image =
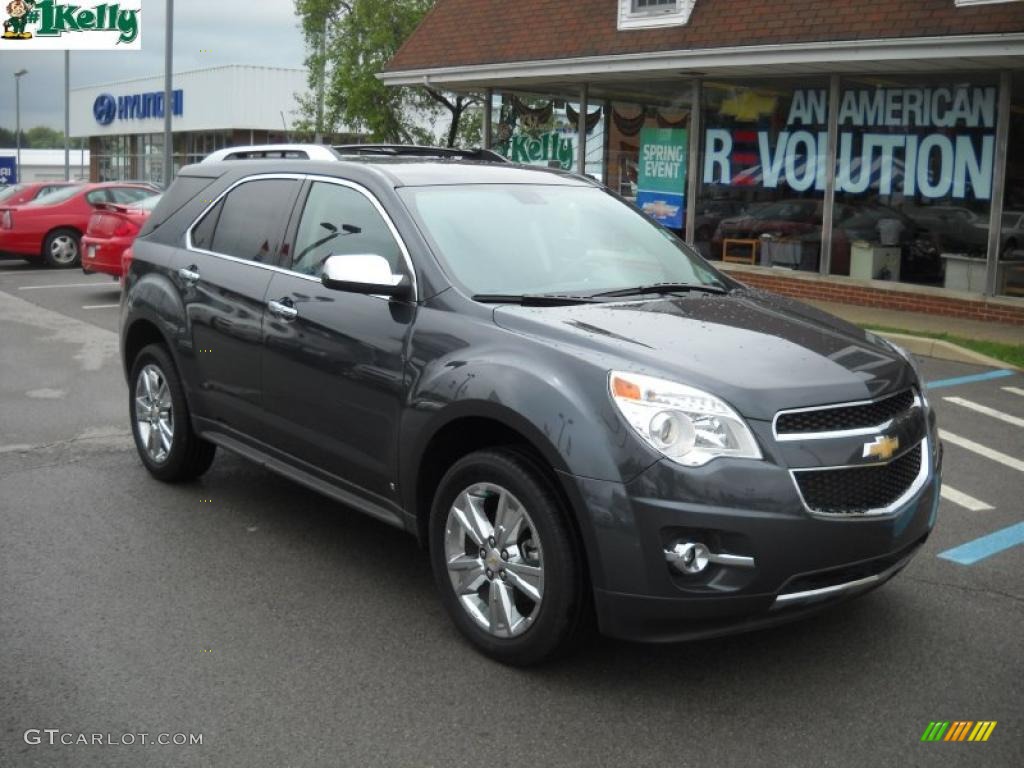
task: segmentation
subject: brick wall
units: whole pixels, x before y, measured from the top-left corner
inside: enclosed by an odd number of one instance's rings
[[[1014,299],[977,297],[960,294],[948,294],[943,290],[909,286],[901,291],[897,284],[888,284],[797,273],[778,273],[767,269],[743,268],[727,265],[725,269],[734,278],[747,285],[799,299],[810,299],[857,305],[941,315],[946,317],[1004,323],[1024,326],[1024,301]]]

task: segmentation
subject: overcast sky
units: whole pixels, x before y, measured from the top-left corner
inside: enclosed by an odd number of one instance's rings
[[[303,40],[292,0],[175,0],[174,69],[178,71],[229,64],[251,64],[302,68],[305,56]],[[15,94],[13,72],[22,67],[30,71],[21,80],[21,125],[24,130],[41,124],[63,131],[63,51],[12,53],[8,50],[0,53],[0,126],[13,130],[15,123]],[[143,27],[142,50],[121,52],[75,51],[71,52],[70,83],[72,88],[138,77],[163,75],[165,28],[165,0],[143,0]]]

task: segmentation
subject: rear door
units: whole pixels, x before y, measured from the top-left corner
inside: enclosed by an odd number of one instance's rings
[[[389,484],[394,478],[399,419],[405,391],[404,349],[415,314],[415,303],[326,289],[320,281],[323,263],[329,255],[377,254],[387,259],[394,274],[405,274],[414,280],[409,257],[383,207],[367,189],[340,179],[313,179],[293,220],[293,244],[282,265],[286,266],[272,276],[263,330],[265,349],[263,362],[264,404],[277,446],[306,465],[329,475],[331,482],[347,487],[382,507],[396,497]]]
[[[266,437],[262,413],[261,330],[265,298],[301,181],[294,176],[252,178],[238,183],[209,208],[189,232],[185,249],[178,250],[172,272],[184,301],[191,340],[186,374],[193,397],[194,415],[216,422],[217,426],[239,438],[262,440]]]

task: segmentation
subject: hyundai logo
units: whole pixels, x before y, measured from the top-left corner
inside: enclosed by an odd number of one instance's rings
[[[94,117],[100,125],[110,125],[115,119],[117,108],[116,100],[111,94],[101,94],[96,99],[93,106]]]

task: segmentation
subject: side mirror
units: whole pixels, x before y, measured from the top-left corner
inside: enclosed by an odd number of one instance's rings
[[[410,298],[411,286],[406,276],[393,274],[390,265],[384,257],[374,254],[362,254],[360,255],[335,255],[328,257],[324,263],[321,279],[324,286],[330,289],[369,295],[378,295],[401,299]]]

